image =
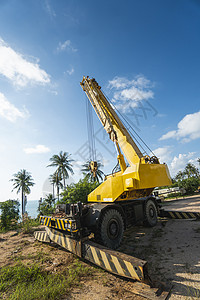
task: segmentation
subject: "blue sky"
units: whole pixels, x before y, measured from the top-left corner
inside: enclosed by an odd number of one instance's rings
[[[172,176],[184,167],[187,162],[195,163],[200,154],[200,109],[199,105],[200,95],[200,6],[199,1],[173,0],[164,1],[154,0],[100,1],[28,0],[0,0],[0,153],[0,163],[1,201],[17,197],[10,181],[13,174],[24,168],[31,173],[36,183],[28,199],[38,199],[51,190],[47,179],[54,169],[46,168],[52,155],[62,150],[73,154],[75,175],[69,181],[76,181],[81,177],[80,166],[88,156],[79,151],[84,149],[87,141],[86,98],[79,84],[84,74],[95,77],[108,97],[122,113],[128,117],[137,132],[160,159],[168,164]],[[110,173],[117,161],[114,147],[102,132],[100,122],[94,114],[95,131],[100,130],[97,135],[96,145],[98,157],[102,159],[105,173]]]

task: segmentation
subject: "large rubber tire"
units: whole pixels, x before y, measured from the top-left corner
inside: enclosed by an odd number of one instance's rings
[[[156,205],[154,201],[150,199],[144,204],[144,217],[145,215],[144,225],[149,226],[147,227],[152,227],[156,226],[156,225],[158,221],[158,214]]]
[[[105,246],[109,248],[114,249],[118,248],[122,240],[124,231],[124,223],[123,218],[119,211],[115,209],[108,209],[101,217],[99,222],[97,231],[95,235],[95,239],[99,242]]]

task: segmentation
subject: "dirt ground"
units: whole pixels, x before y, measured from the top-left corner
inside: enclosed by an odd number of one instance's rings
[[[200,298],[200,220],[160,220],[155,228],[145,228],[142,226],[137,226],[126,231],[124,237],[123,242],[118,250],[123,252],[148,261],[148,266],[149,274],[152,279],[173,285],[172,292],[170,299],[196,299]],[[37,261],[43,254],[48,255],[48,259],[44,259],[43,264],[44,268],[52,272],[59,272],[62,268],[66,268],[75,258],[72,254],[56,246],[53,247],[47,244],[43,244],[34,240],[33,235],[13,232],[5,234],[0,234],[0,267],[15,264],[18,258],[23,258],[25,263],[28,261]],[[145,298],[133,294],[134,282],[122,279],[92,266],[94,276],[82,280],[80,286],[73,289],[71,294],[62,299],[102,300],[107,299],[130,299],[141,300]],[[195,211],[200,211],[200,196],[188,198],[181,200],[166,202],[166,210]]]
[[[5,234],[0,234],[0,268],[4,266],[10,266],[14,265],[19,261],[29,265],[36,264],[41,265],[46,270],[52,273],[58,273],[69,266],[76,258],[75,256],[59,246],[46,244],[39,242],[34,239],[33,234],[28,234],[18,233],[15,231],[11,231]],[[82,279],[79,286],[74,288],[70,293],[60,299],[71,300],[94,300],[103,300],[114,299],[118,300],[123,299],[130,299],[141,300],[145,298],[137,296],[129,291],[129,282],[128,282],[91,265],[88,265],[92,270],[92,276]],[[85,262],[80,261],[83,265],[88,266]]]
[[[159,221],[157,226],[153,228],[135,227],[125,233],[124,241],[120,248],[120,251],[148,261],[148,265],[149,273],[152,279],[165,282],[173,285],[172,292],[170,299],[193,299],[200,298],[200,220],[171,220],[166,221],[162,220]],[[200,212],[200,196],[195,196],[197,197],[186,198],[182,200],[171,201],[167,201],[165,208],[166,210],[187,211],[191,211]]]

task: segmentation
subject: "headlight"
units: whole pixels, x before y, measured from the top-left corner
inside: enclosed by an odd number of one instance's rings
[[[69,223],[65,223],[65,229],[70,229],[71,227]]]
[[[76,229],[76,223],[74,222],[75,223],[71,223],[71,229],[74,230]]]

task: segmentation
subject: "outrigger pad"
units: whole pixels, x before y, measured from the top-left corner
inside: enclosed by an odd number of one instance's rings
[[[147,262],[129,255],[113,250],[107,248],[91,241],[87,241],[84,245],[83,250],[83,258],[84,258],[106,270],[114,274],[136,280],[140,281],[144,281],[147,277]]]
[[[35,238],[40,241],[45,242],[51,241],[56,243],[71,252],[75,254],[81,258],[86,260],[106,270],[111,273],[134,280],[141,281],[139,282],[134,282],[132,287],[130,291],[134,294],[142,295],[146,298],[153,300],[155,299],[159,300],[163,300],[168,299],[170,290],[157,284],[155,285],[150,279],[148,275],[147,262],[129,255],[109,249],[90,240],[77,240],[68,235],[67,234],[52,228],[46,227],[46,231],[38,231],[34,233]]]
[[[35,239],[39,241],[49,243],[51,242],[49,237],[46,231],[35,231],[34,234]]]
[[[46,230],[50,239],[54,242],[73,253],[82,258],[112,273],[125,277],[140,281],[145,281],[147,274],[147,262],[143,260],[127,255],[123,253],[112,250],[93,242],[89,240],[81,241],[80,239],[79,241],[66,234],[46,226]]]

